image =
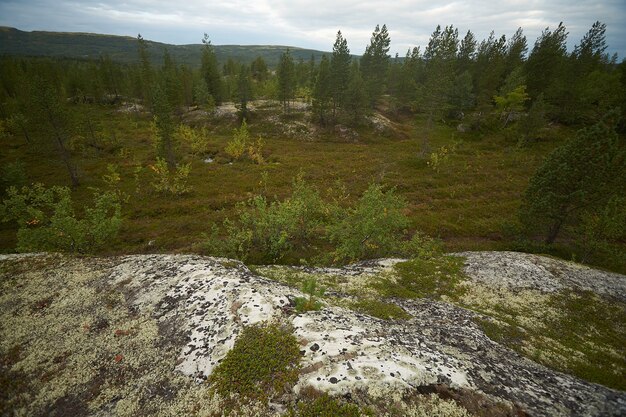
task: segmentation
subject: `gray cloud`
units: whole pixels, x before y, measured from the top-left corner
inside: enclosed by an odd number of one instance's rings
[[[543,0],[477,0],[467,1],[397,0],[387,3],[369,0],[214,0],[188,0],[176,2],[161,0],[114,0],[105,2],[94,0],[61,1],[57,0],[0,0],[0,25],[13,26],[23,30],[80,31],[134,36],[139,32],[147,39],[179,44],[199,43],[203,33],[207,31],[214,44],[279,44],[331,50],[337,30],[341,29],[353,53],[362,53],[376,24],[386,23],[390,31],[393,52],[404,54],[408,48],[419,45],[423,48],[436,25],[454,24],[462,35],[470,28],[479,39],[486,38],[493,29],[497,35],[511,36],[520,25],[524,29],[530,48],[545,27],[555,28],[562,20],[569,31],[568,45],[572,49],[597,19],[607,24],[607,36],[610,52],[618,52],[621,58],[626,57],[626,3],[622,0]]]

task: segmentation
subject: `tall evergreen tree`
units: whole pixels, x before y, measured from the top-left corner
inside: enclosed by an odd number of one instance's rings
[[[346,92],[345,105],[345,109],[349,114],[353,124],[358,125],[362,120],[366,113],[368,105],[368,100],[365,83],[361,75],[361,72],[357,61],[353,61],[350,70],[348,86]]]
[[[526,73],[526,80],[529,94],[532,99],[536,98],[539,94],[544,93],[544,97],[547,103],[554,106],[559,106],[561,95],[566,87],[564,84],[567,61],[567,57],[566,42],[568,34],[565,27],[561,22],[553,32],[547,27],[536,41],[525,65]]]
[[[252,83],[250,71],[249,67],[245,65],[241,65],[239,71],[237,78],[237,94],[240,117],[243,120],[248,119],[248,104],[252,97]]]
[[[79,180],[77,170],[72,160],[70,152],[67,146],[67,142],[70,136],[70,119],[65,98],[62,96],[58,86],[54,81],[49,78],[44,78],[43,74],[35,77],[32,89],[29,94],[32,101],[31,112],[31,119],[44,129],[46,135],[50,135],[53,142],[59,153],[60,157],[68,172],[73,187],[79,186]]]
[[[424,53],[425,67],[425,78],[420,87],[417,101],[418,107],[427,113],[427,125],[423,132],[421,149],[420,153],[424,156],[430,151],[430,137],[435,119],[443,116],[450,108],[450,96],[454,82],[456,58],[458,47],[458,30],[452,26],[447,26],[444,30],[438,25],[430,38]]]
[[[156,144],[157,156],[165,159],[170,169],[175,169],[176,165],[176,161],[173,142],[175,125],[172,116],[172,109],[169,102],[165,88],[161,84],[156,84],[153,90],[153,96],[152,101],[153,105],[152,110],[153,117],[157,132]]]
[[[331,98],[330,88],[331,80],[330,63],[326,55],[323,55],[319,66],[313,91],[313,111],[320,124],[326,125],[327,121]]]
[[[387,74],[390,58],[388,54],[390,46],[390,39],[386,24],[381,28],[377,25],[370,39],[370,44],[366,47],[365,52],[361,59],[361,71],[366,84],[369,98],[372,105],[375,105],[378,100],[385,90],[387,79]]]
[[[472,72],[476,56],[476,52],[477,42],[475,36],[469,29],[468,31],[463,39],[460,44],[458,55],[457,72],[462,73],[468,71]]]
[[[278,93],[278,98],[283,105],[284,112],[288,112],[290,107],[290,101],[294,98],[296,85],[295,72],[295,67],[294,62],[289,50],[286,50],[281,56],[278,68],[277,69]]]
[[[331,73],[331,88],[333,103],[333,117],[336,117],[336,113],[337,109],[345,106],[346,102],[346,94],[350,77],[350,64],[351,60],[350,51],[348,47],[346,39],[342,36],[341,31],[338,31],[335,43],[334,44],[330,63]]]
[[[487,39],[482,41],[479,45],[477,53],[475,68],[475,89],[477,104],[481,110],[485,110],[489,108],[493,105],[493,98],[502,84],[505,78],[506,66],[506,39],[504,35],[499,38],[495,38],[495,33],[492,31]]]
[[[220,104],[223,99],[223,88],[217,60],[214,49],[206,33],[205,32],[202,42],[204,44],[201,61],[201,72],[206,84],[209,93],[213,98],[215,104]]]
[[[141,94],[141,98],[149,108],[151,105],[150,101],[151,99],[151,91],[154,80],[154,76],[148,51],[148,46],[146,42],[139,33],[137,38],[138,42],[138,50],[140,62],[139,85],[139,93]]]
[[[181,80],[177,66],[166,48],[163,57],[162,80],[166,96],[170,109],[175,110],[182,104],[183,94]]]
[[[521,67],[524,62],[528,47],[526,38],[521,27],[520,26],[509,40],[506,47],[506,73],[508,74],[517,68]]]

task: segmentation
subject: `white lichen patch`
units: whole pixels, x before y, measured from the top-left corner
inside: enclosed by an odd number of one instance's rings
[[[573,262],[569,262],[548,257],[516,252],[464,252],[456,254],[465,258],[465,273],[475,281],[480,282],[490,287],[505,287],[511,290],[516,289],[532,289],[547,293],[551,293],[567,289],[590,291],[600,295],[614,297],[626,303],[626,276],[619,274],[596,270]]]
[[[490,316],[507,321],[514,321],[525,328],[540,331],[547,326],[549,326],[549,322],[559,318],[563,313],[552,306],[550,295],[534,289],[520,289],[512,290],[507,287],[497,286],[488,286],[480,282],[466,281],[460,284],[464,289],[459,300],[460,304]]]
[[[442,375],[446,375],[448,382],[453,386],[466,387],[471,386],[461,364],[448,358],[446,354],[421,347],[420,355],[413,355],[407,347],[396,345],[386,338],[387,330],[382,321],[362,316],[358,317],[351,311],[332,306],[319,312],[299,316],[293,319],[294,332],[301,339],[307,341],[303,353],[302,366],[306,369],[315,369],[302,375],[297,387],[311,386],[320,390],[337,394],[344,394],[359,389],[380,389],[384,387],[393,387],[400,389],[437,383]]]

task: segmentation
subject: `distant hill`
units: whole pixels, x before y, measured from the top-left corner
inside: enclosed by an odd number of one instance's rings
[[[0,55],[39,56],[60,57],[86,59],[96,59],[103,55],[109,55],[115,61],[127,63],[137,62],[138,58],[136,38],[128,36],[107,35],[87,33],[34,31],[29,32],[7,27],[0,27]],[[214,45],[219,62],[224,63],[229,57],[241,62],[249,63],[258,56],[262,56],[269,67],[276,67],[281,54],[288,48],[296,61],[300,59],[308,61],[313,54],[317,63],[323,54],[330,55],[330,53],[321,51],[294,47],[262,45]],[[202,44],[174,45],[150,41],[147,40],[148,48],[152,60],[156,63],[162,62],[163,49],[167,49],[172,57],[179,63],[195,67],[200,66]]]

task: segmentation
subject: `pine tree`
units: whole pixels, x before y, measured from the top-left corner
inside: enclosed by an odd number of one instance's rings
[[[290,102],[294,97],[295,93],[295,68],[293,60],[289,50],[286,50],[281,56],[277,71],[278,87],[278,98],[283,105],[284,112],[289,112]]]
[[[468,31],[463,39],[460,44],[458,55],[457,72],[462,73],[468,71],[472,72],[474,63],[475,63],[477,42],[475,36],[469,29]]]
[[[430,39],[424,53],[425,67],[425,77],[424,82],[420,87],[418,98],[419,107],[428,114],[427,126],[423,133],[421,154],[424,155],[429,152],[429,137],[433,127],[434,120],[445,115],[450,108],[450,96],[452,91],[455,75],[455,67],[458,44],[458,30],[452,26],[448,26],[442,31],[440,26],[437,26]]]
[[[330,106],[331,96],[330,90],[331,79],[330,64],[327,56],[323,54],[319,67],[313,91],[313,110],[321,125],[326,125],[327,121],[327,114]]]
[[[370,44],[366,47],[365,52],[361,59],[361,71],[366,84],[369,98],[372,105],[375,105],[378,100],[385,90],[387,79],[387,74],[390,58],[388,54],[390,45],[390,39],[386,24],[381,28],[377,25],[370,39]]]
[[[538,231],[545,234],[545,242],[549,244],[554,242],[563,226],[583,212],[596,210],[616,195],[623,196],[625,192],[626,176],[626,159],[624,138],[616,134],[617,112],[611,112],[595,125],[578,131],[575,137],[553,151],[547,158],[530,180],[520,212],[520,219],[529,231]]]
[[[202,42],[204,45],[202,53],[201,66],[201,72],[207,86],[209,93],[213,98],[215,104],[219,105],[223,99],[223,88],[217,60],[213,46],[212,46],[207,34],[205,33]]]
[[[138,50],[140,62],[139,85],[139,91],[142,99],[147,107],[151,106],[150,102],[152,85],[154,81],[154,76],[148,52],[148,45],[139,33],[137,38],[138,42]]]
[[[351,60],[350,51],[348,47],[347,42],[343,37],[339,30],[334,45],[330,63],[331,75],[331,80],[330,85],[332,94],[333,106],[333,117],[336,118],[337,109],[345,106],[346,102],[346,94],[350,77],[350,64]]]
[[[152,112],[157,131],[156,145],[157,151],[157,157],[165,159],[170,170],[176,169],[176,158],[175,158],[173,141],[175,124],[172,118],[172,111],[164,86],[157,84],[153,90],[153,99],[152,97],[153,107]]]
[[[558,105],[562,93],[566,86],[564,85],[567,60],[566,42],[568,33],[561,22],[553,32],[547,27],[536,41],[525,65],[528,90],[529,95],[532,99],[536,98],[539,94],[544,93],[545,101],[552,105]]]
[[[70,121],[65,98],[61,96],[59,88],[52,79],[46,78],[42,75],[38,75],[35,79],[30,92],[31,105],[30,108],[32,121],[45,129],[46,133],[51,136],[52,141],[58,150],[60,157],[68,172],[73,187],[77,187],[79,183],[78,173],[66,145],[70,135]]]
[[[345,108],[355,125],[358,125],[366,114],[368,104],[368,100],[365,83],[361,75],[361,72],[357,61],[354,61],[351,66],[350,70],[348,87],[346,93]]]
[[[250,68],[245,65],[241,65],[239,71],[237,78],[237,94],[240,117],[242,120],[246,120],[248,117],[248,103],[252,98],[252,84],[250,72]]]

